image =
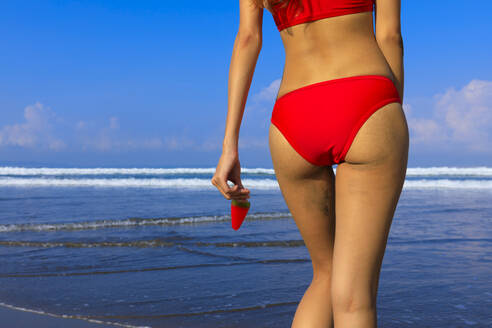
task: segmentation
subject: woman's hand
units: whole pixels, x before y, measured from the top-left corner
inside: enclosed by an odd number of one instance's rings
[[[240,162],[237,154],[231,154],[223,152],[220,158],[214,175],[211,180],[212,185],[216,186],[226,199],[247,200],[250,196],[250,191],[243,187],[240,176]],[[227,181],[232,181],[235,185],[231,188],[227,183]]]

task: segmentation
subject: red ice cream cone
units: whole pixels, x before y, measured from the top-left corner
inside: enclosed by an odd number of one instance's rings
[[[243,222],[249,210],[250,206],[250,202],[247,200],[241,201],[233,199],[231,203],[231,219],[232,227],[234,230],[238,230]]]

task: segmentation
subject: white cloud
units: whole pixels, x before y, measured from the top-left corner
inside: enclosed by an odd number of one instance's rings
[[[68,148],[72,151],[80,151],[117,152],[133,150],[157,150],[180,151],[192,150],[207,151],[220,151],[222,147],[222,137],[210,135],[200,139],[191,138],[184,130],[177,134],[164,136],[133,136],[128,134],[119,117],[113,115],[105,119],[105,124],[89,119],[76,119],[71,122],[66,122],[48,107],[36,101],[35,104],[27,106],[24,110],[24,122],[0,127],[0,146],[18,146],[24,148],[55,150],[60,151]],[[268,141],[267,136],[258,138],[256,137],[244,136],[240,138],[239,149],[258,149],[268,147]],[[268,99],[268,92],[272,92],[275,81],[262,92],[260,98]],[[275,98],[274,91],[270,96]]]
[[[270,85],[264,88],[259,92],[253,96],[254,100],[263,101],[275,101],[281,82],[281,79],[277,79],[270,83]]]
[[[268,135],[264,135],[266,136],[261,136],[257,137],[253,136],[240,136],[238,145],[238,149],[268,149]],[[218,137],[210,137],[205,140],[199,145],[195,148],[202,150],[209,151],[221,151],[222,149],[223,139]]]
[[[246,137],[240,138],[239,141],[238,148],[241,149],[263,149],[267,148],[268,150],[268,136],[260,137],[256,137],[248,136]]]
[[[404,111],[406,116],[411,116],[412,112],[412,107],[411,105],[407,103],[403,103],[402,106],[402,107]]]
[[[442,142],[448,140],[444,126],[444,125],[439,123],[437,119],[417,118],[413,117],[413,107],[409,104],[403,104],[403,108],[405,113],[411,134],[410,138],[412,143],[424,143],[428,145],[431,143]]]
[[[169,150],[183,150],[188,148],[192,148],[195,144],[193,140],[186,137],[168,136],[167,135],[164,139],[164,147]]]
[[[492,81],[472,80],[468,85],[457,91],[453,88],[449,89],[446,93],[438,96],[436,110],[439,117],[443,119],[450,131],[451,138],[456,141],[466,143],[470,149],[480,151],[487,150],[492,152]]]
[[[434,95],[435,104],[430,118],[417,118],[413,116],[413,108],[405,103],[404,107],[411,133],[411,141],[415,143],[422,143],[427,146],[451,148],[459,146],[471,151],[487,153],[492,153],[492,82],[480,80],[473,80],[459,90],[452,88],[448,89],[445,93]]]
[[[57,119],[56,115],[51,110],[37,101],[35,104],[24,107],[24,123],[3,126],[0,130],[0,146],[17,146],[29,148],[45,148],[58,151],[67,147],[64,141],[54,136],[52,125],[52,121],[56,121]]]
[[[260,113],[262,115],[266,112],[270,111],[276,98],[280,85],[282,79],[276,79],[267,86],[251,96],[248,99],[247,107],[245,108],[245,112],[249,113],[256,112]]]
[[[245,109],[245,114],[243,117],[243,125],[245,130],[252,131],[257,130],[252,134],[258,135],[258,133],[264,134],[268,129],[270,122],[270,115],[272,111],[278,92],[281,83],[281,79],[276,79],[270,83],[270,84],[251,96],[247,103],[247,107]]]
[[[210,137],[208,138],[202,142],[203,143],[197,147],[202,150],[209,151],[222,150],[222,147],[223,139],[221,139],[217,137]]]
[[[77,136],[83,150],[112,151],[136,150],[149,149],[159,149],[165,147],[165,143],[159,137],[143,138],[137,138],[133,137],[129,138],[122,137],[118,133],[120,129],[120,125],[118,117],[113,116],[109,118],[108,126],[97,128],[88,129],[89,123],[85,121],[78,121],[75,125],[76,136]]]
[[[106,151],[115,151],[153,149],[167,149],[172,150],[185,148],[193,145],[193,141],[188,138],[168,136],[164,141],[159,137],[123,137],[120,133],[120,125],[119,118],[115,116],[109,117],[107,126],[99,127],[94,121],[80,120],[68,124],[68,129],[63,125],[65,121],[49,108],[37,101],[34,105],[26,106],[24,110],[24,122],[0,127],[0,146],[17,146],[22,148],[60,151],[68,148],[85,150]],[[56,136],[54,132],[59,133],[64,132],[63,139]]]

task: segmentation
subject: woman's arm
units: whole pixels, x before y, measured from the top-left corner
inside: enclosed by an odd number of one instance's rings
[[[262,45],[262,26],[263,8],[258,8],[252,0],[240,0],[240,20],[238,32],[234,43],[229,72],[228,89],[228,111],[226,121],[225,135],[223,142],[223,152],[237,154],[238,150],[238,146],[239,132],[246,102],[253,76],[256,64]]]
[[[375,12],[376,22],[376,39],[379,46],[392,70],[397,82],[397,88],[401,99],[403,100],[404,81],[403,44],[403,39],[401,33],[400,12],[401,0],[376,0],[376,8]]]

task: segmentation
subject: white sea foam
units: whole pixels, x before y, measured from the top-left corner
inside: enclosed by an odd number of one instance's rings
[[[17,187],[105,187],[128,188],[168,188],[206,190],[213,190],[217,188],[212,185],[210,179],[190,178],[163,179],[157,178],[106,178],[108,179],[96,178],[90,179],[84,178],[80,179],[68,178],[22,178],[0,177],[0,187],[16,186]],[[428,179],[410,180],[406,179],[403,188],[420,189],[441,189],[445,188],[462,189],[492,189],[492,180],[466,179],[467,180],[435,179]],[[263,190],[280,189],[277,180],[273,179],[242,179],[242,183],[246,188],[251,189]],[[233,185],[230,181],[229,186]]]
[[[149,175],[204,174],[213,174],[215,171],[215,167],[205,168],[44,168],[11,167],[6,166],[0,168],[0,176],[6,176],[51,175]],[[492,167],[478,166],[480,167],[451,167],[444,166],[440,167],[415,167],[407,169],[407,176],[463,176],[492,177]],[[242,174],[258,174],[275,175],[274,170],[269,168],[248,168],[244,167],[240,169]]]
[[[465,176],[488,177],[492,177],[492,167],[478,166],[480,167],[450,167],[445,166],[441,167],[415,167],[407,169],[407,176],[423,176],[421,177],[430,176]]]
[[[123,187],[132,188],[136,187],[145,188],[177,188],[181,189],[185,188],[200,189],[216,189],[209,179],[191,178],[171,178],[167,179],[153,178],[110,178],[104,179],[98,178],[88,179],[84,178],[80,179],[66,178],[22,178],[0,177],[0,186],[42,187]],[[260,189],[273,189],[278,188],[278,184],[276,180],[272,179],[242,179],[242,183],[249,188]],[[232,185],[229,181],[231,187]]]
[[[492,180],[460,180],[440,179],[426,180],[423,179],[419,180],[405,180],[403,188],[406,189],[406,188],[413,189],[487,189],[492,190]]]
[[[230,221],[230,215],[217,215],[215,216],[176,217],[160,218],[139,218],[98,220],[77,222],[45,223],[30,223],[8,224],[0,224],[0,232],[31,231],[45,231],[68,230],[86,230],[108,228],[113,228],[137,226],[173,225],[179,225],[198,224],[215,222]],[[290,217],[291,213],[274,212],[276,213],[256,213],[248,214],[247,218],[251,220],[263,220],[280,219]]]
[[[0,175],[14,175],[18,176],[29,175],[114,175],[118,174],[125,175],[165,175],[188,174],[215,174],[215,168],[36,168],[14,167],[0,167]],[[273,169],[263,168],[242,168],[240,172],[248,174],[274,174]]]
[[[1,306],[15,310],[34,313],[42,315],[54,317],[59,318],[65,318],[78,319],[94,323],[111,325],[129,328],[152,328],[149,326],[137,326],[126,324],[115,322],[104,321],[95,319],[92,319],[88,316],[81,315],[61,314],[56,314],[47,312],[40,310],[36,310],[23,307],[16,306],[2,302],[0,302],[0,306]],[[70,325],[67,323],[68,327]]]

